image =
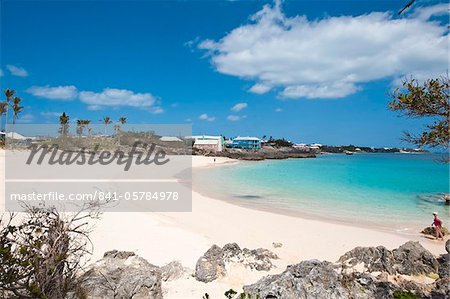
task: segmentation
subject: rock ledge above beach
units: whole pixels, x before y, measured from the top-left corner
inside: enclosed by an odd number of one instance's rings
[[[356,298],[361,299],[378,298],[382,299],[393,298],[421,298],[438,299],[450,298],[450,277],[442,277],[431,283],[419,283],[414,279],[414,275],[420,274],[428,274],[437,270],[438,263],[432,254],[425,249],[417,242],[410,241],[391,251],[382,246],[376,247],[358,247],[344,254],[336,264],[325,261],[312,260],[304,261],[294,265],[288,266],[286,270],[280,274],[266,276],[255,283],[243,287],[245,294],[253,297],[279,299],[334,298]]]
[[[341,256],[338,261],[344,269],[351,269],[351,271],[370,272],[384,272],[391,274],[417,275],[422,274],[437,273],[439,264],[436,258],[418,242],[409,241],[398,248],[391,251],[382,246],[374,247],[357,247]]]
[[[132,252],[112,250],[105,253],[103,258],[91,265],[88,271],[82,275],[82,286],[87,292],[87,298],[93,299],[102,298],[135,298],[158,299],[163,298],[161,286],[161,271],[158,267],[149,263],[143,258],[136,255]]]
[[[163,293],[161,283],[165,281],[169,281],[181,278],[192,271],[182,266],[180,262],[174,261],[164,266],[160,267],[151,264],[143,258],[130,251],[121,251],[113,250],[105,253],[102,259],[92,264],[87,271],[82,276],[82,288],[87,291],[86,298],[92,299],[109,298],[159,299],[163,298]]]
[[[199,258],[196,265],[195,276],[197,280],[204,282],[211,282],[226,275],[226,264],[238,263],[246,267],[259,271],[267,271],[273,268],[272,259],[278,259],[278,256],[269,250],[261,248],[252,250],[246,248],[242,249],[235,243],[230,243],[221,248],[216,245],[211,246],[205,254]]]

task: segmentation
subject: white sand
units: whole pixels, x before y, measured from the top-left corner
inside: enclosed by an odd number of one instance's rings
[[[185,266],[194,269],[197,260],[213,243],[222,246],[227,243],[236,242],[240,247],[255,248],[262,247],[274,251],[281,258],[276,262],[277,268],[269,272],[271,273],[281,273],[287,265],[314,258],[322,260],[336,261],[345,252],[357,246],[374,246],[383,245],[390,249],[397,247],[409,240],[418,240],[429,250],[435,254],[443,253],[443,243],[426,239],[418,235],[414,237],[406,237],[370,229],[333,223],[288,216],[241,207],[227,202],[206,197],[194,191],[192,197],[193,201],[192,212],[176,213],[105,213],[96,225],[91,237],[95,246],[92,261],[101,258],[104,252],[113,249],[133,251],[145,258],[152,264],[163,265],[173,260],[178,260]],[[166,298],[201,298],[206,291],[214,298],[224,298],[223,293],[231,288],[241,292],[241,286],[252,283],[268,273],[252,271],[236,266],[227,277],[207,284],[196,281],[193,277],[188,277],[163,284]],[[226,163],[233,163],[231,159],[221,158],[204,157],[193,156],[193,168],[209,167]],[[283,243],[282,248],[273,248],[272,242]]]

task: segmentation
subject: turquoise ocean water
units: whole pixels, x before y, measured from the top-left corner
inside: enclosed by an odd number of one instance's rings
[[[443,193],[449,193],[449,165],[437,161],[440,156],[433,154],[355,154],[350,156],[339,154],[325,154],[313,159],[268,160],[259,162],[241,162],[236,165],[218,167],[197,172],[194,177],[194,188],[198,187],[204,193],[235,203],[278,212],[320,219],[326,219],[361,225],[375,226],[392,231],[416,233],[418,229],[428,225],[432,222],[432,212],[437,211],[446,225],[450,225],[450,207],[439,200]]]

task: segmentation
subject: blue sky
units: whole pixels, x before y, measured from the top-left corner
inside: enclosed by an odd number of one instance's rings
[[[433,1],[419,1],[404,15],[399,17],[394,14],[408,1],[286,1],[282,3],[266,1],[20,1],[2,0],[1,5],[1,88],[14,88],[22,98],[25,108],[18,121],[25,123],[58,123],[58,114],[64,111],[74,120],[78,118],[97,122],[107,114],[115,120],[122,116],[127,117],[130,123],[192,123],[194,134],[222,134],[226,136],[246,135],[284,137],[297,142],[332,144],[354,144],[372,146],[406,146],[400,140],[403,130],[419,131],[426,120],[407,120],[386,109],[388,101],[386,94],[404,76],[414,75],[420,79],[445,74],[448,68],[448,31],[442,20],[447,4]]]

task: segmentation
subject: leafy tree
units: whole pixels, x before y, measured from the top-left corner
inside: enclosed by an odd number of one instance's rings
[[[269,144],[274,145],[272,146],[283,147],[291,147],[293,145],[292,142],[289,141],[283,138],[281,139],[275,139],[271,138],[273,139],[269,139]]]
[[[55,208],[47,207],[28,207],[25,218],[21,221],[16,221],[13,214],[8,217],[3,216],[0,220],[0,298],[31,298],[35,299],[60,298],[66,298],[69,292],[75,294],[80,293],[78,274],[84,264],[83,256],[92,251],[92,246],[88,236],[90,230],[86,220],[90,218],[97,218],[99,214],[92,206],[86,206],[76,213],[70,214],[61,214]]]
[[[405,131],[405,140],[418,146],[425,146],[449,149],[450,133],[449,123],[450,113],[449,88],[449,77],[443,77],[435,79],[429,79],[422,83],[413,78],[403,81],[402,88],[397,88],[392,92],[390,96],[392,100],[389,104],[389,109],[400,112],[405,116],[414,118],[421,117],[431,117],[434,121],[426,126],[426,130],[419,135],[415,135]]]

